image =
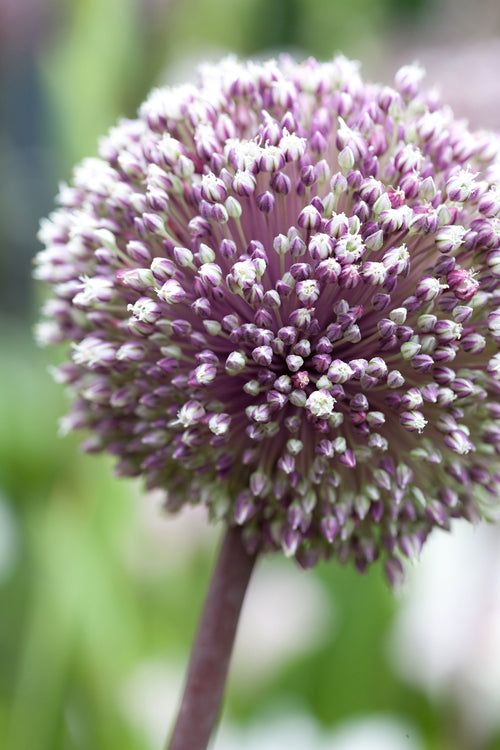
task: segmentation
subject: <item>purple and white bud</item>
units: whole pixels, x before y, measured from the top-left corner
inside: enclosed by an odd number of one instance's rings
[[[392,208],[390,199],[388,193],[384,191],[377,199],[373,205],[372,210],[373,216],[377,218],[383,213],[387,212]]]
[[[462,245],[466,231],[464,226],[459,225],[449,225],[441,228],[436,234],[436,244],[441,253],[446,253],[454,252]]]
[[[133,305],[129,304],[127,307],[127,311],[131,312],[133,316],[143,323],[154,323],[161,317],[162,312],[161,306],[149,297],[140,297]]]
[[[90,336],[83,339],[72,347],[72,358],[75,363],[91,369],[100,366],[109,367],[116,361],[116,347],[111,343],[94,336]]]
[[[224,413],[219,413],[211,416],[208,422],[208,426],[210,430],[213,434],[217,436],[221,436],[225,435],[228,431],[231,423],[231,415]]]
[[[290,247],[290,239],[283,234],[279,234],[274,238],[273,243],[273,247],[278,255],[283,256],[289,251]]]
[[[420,90],[421,84],[425,76],[425,72],[423,68],[416,64],[411,65],[406,65],[401,67],[396,74],[395,79],[396,87],[403,97],[410,99],[416,96]]]
[[[334,213],[330,222],[330,234],[334,237],[339,238],[345,236],[349,231],[349,221],[347,216],[343,213],[338,214]]]
[[[34,330],[34,337],[38,346],[43,347],[51,345],[57,345],[65,342],[67,337],[66,333],[56,321],[46,320],[47,321],[42,321],[35,325]]]
[[[426,302],[433,300],[440,295],[444,287],[439,280],[433,277],[424,277],[416,284],[416,296],[420,299]]]
[[[119,269],[116,273],[115,277],[119,284],[123,286],[128,287],[137,291],[145,291],[149,288],[155,286],[155,279],[151,270],[144,268],[137,268],[133,269]],[[84,295],[83,300],[86,295]]]
[[[251,354],[254,361],[260,365],[268,366],[272,363],[273,359],[273,349],[269,346],[259,346],[252,350]]]
[[[180,425],[185,428],[190,427],[200,422],[205,415],[205,410],[202,404],[196,400],[190,400],[185,403],[177,413],[177,418],[174,422],[174,425]]]
[[[307,305],[313,305],[318,299],[320,292],[318,282],[312,279],[297,282],[295,291],[300,302]]]
[[[308,205],[303,208],[298,217],[298,225],[303,228],[309,230],[318,230],[321,224],[321,216],[318,210],[312,205]]]
[[[129,341],[122,344],[116,353],[116,359],[120,361],[131,362],[139,362],[144,360],[147,349],[144,343],[136,341]]]
[[[227,188],[223,181],[213,173],[210,173],[202,175],[200,184],[201,186],[201,194],[204,199],[211,202],[224,202],[227,197]]]
[[[330,515],[331,516],[325,516],[321,521],[321,531],[327,542],[331,544],[334,540],[339,530],[339,523],[335,517]]]
[[[366,156],[367,150],[367,144],[365,139],[360,132],[356,131],[348,126],[346,122],[340,117],[338,118],[339,126],[337,131],[336,144],[339,151],[349,148],[353,156],[355,161],[357,161]]]
[[[222,280],[222,268],[217,264],[208,262],[202,264],[198,270],[198,274],[203,283],[209,286],[214,287],[218,286]]]
[[[461,456],[475,450],[474,445],[471,441],[466,433],[462,430],[453,430],[446,435],[444,439],[445,444],[453,451]]]
[[[478,210],[485,216],[491,218],[498,216],[500,212],[500,191],[497,185],[493,185],[480,199],[478,203]]]
[[[415,387],[412,387],[402,396],[401,401],[401,406],[409,411],[413,411],[419,407],[421,407],[423,403],[422,395],[419,389]]]
[[[304,255],[306,251],[306,245],[302,238],[298,235],[294,234],[290,237],[290,232],[289,235],[289,250],[292,257],[296,258],[300,257]]]
[[[450,288],[459,300],[467,302],[471,300],[476,294],[479,289],[479,283],[472,273],[466,269],[460,268],[451,271],[447,276],[447,282]]]
[[[307,339],[301,339],[296,342],[292,348],[292,353],[300,356],[306,358],[310,356],[311,352],[311,342]]]
[[[182,267],[193,267],[193,263],[194,257],[192,251],[187,248],[178,246],[173,248],[173,252],[174,258],[177,264]]]
[[[243,261],[240,261],[234,264],[232,268],[231,275],[232,278],[240,289],[247,289],[255,283],[257,279],[257,270],[253,261],[247,260]]]
[[[256,510],[255,504],[255,500],[251,492],[243,490],[245,491],[240,492],[236,498],[234,506],[234,520],[239,525],[244,525],[254,514]]]
[[[171,260],[160,257],[155,257],[151,263],[151,269],[154,279],[160,283],[162,283],[176,274],[176,266]]]
[[[304,390],[309,384],[310,380],[309,375],[306,371],[302,370],[295,373],[291,376],[291,380],[295,388],[300,390]]]
[[[326,391],[319,390],[314,392],[307,398],[306,407],[309,413],[314,416],[322,419],[326,419],[334,412],[335,399]]]
[[[284,154],[287,161],[298,161],[304,154],[307,148],[307,142],[305,138],[300,137],[293,133],[290,133],[284,128],[282,137],[280,140],[279,147]]]
[[[404,385],[405,381],[404,377],[400,371],[397,370],[393,370],[388,373],[387,380],[387,384],[389,388],[394,389],[400,388]]]
[[[217,373],[217,368],[212,364],[204,363],[196,367],[189,382],[189,384],[193,386],[202,385],[206,385],[212,382],[215,378]]]
[[[164,283],[160,289],[156,290],[159,298],[161,300],[169,305],[176,304],[185,300],[187,295],[180,283],[173,279],[169,279]]]
[[[80,292],[74,296],[73,303],[78,306],[89,307],[96,305],[101,305],[110,302],[114,295],[114,289],[112,281],[108,278],[96,276],[95,277],[81,276],[82,288]],[[152,283],[154,284],[154,280],[151,276]]]
[[[328,258],[317,265],[317,272],[318,278],[327,283],[333,284],[337,281],[342,271],[342,267],[338,261],[334,258]]]
[[[333,248],[333,242],[330,236],[324,233],[317,233],[311,237],[308,247],[309,254],[313,260],[318,261],[325,260],[331,255]]]
[[[292,372],[297,372],[303,366],[304,362],[303,358],[300,356],[291,354],[286,357],[286,362],[288,369]]]
[[[292,184],[290,178],[282,172],[277,172],[272,178],[270,183],[271,187],[277,194],[282,195],[288,195],[292,188]]]
[[[364,263],[361,269],[361,275],[364,281],[372,285],[383,285],[387,276],[387,269],[384,263],[380,262],[371,262],[369,261]]]
[[[232,182],[232,186],[235,192],[240,196],[250,197],[255,192],[256,186],[256,181],[254,176],[250,171],[244,170],[238,170],[235,175]]]
[[[404,275],[409,270],[410,264],[410,255],[406,246],[404,244],[400,246],[392,248],[384,254],[382,261],[389,274]]]
[[[285,155],[283,151],[280,147],[272,145],[268,145],[261,149],[261,155],[259,161],[259,167],[262,172],[276,172],[282,169],[285,164]]]
[[[239,219],[243,211],[240,201],[237,201],[231,194],[224,204],[224,208],[227,214],[230,219]]]
[[[227,357],[225,364],[225,369],[228,374],[232,376],[238,374],[244,370],[246,366],[246,359],[245,354],[241,351],[232,351]]]
[[[476,332],[471,332],[462,337],[461,344],[464,351],[469,353],[476,354],[483,352],[486,346],[487,342],[484,336]]]
[[[447,180],[446,187],[449,198],[454,201],[462,201],[466,200],[472,196],[477,196],[479,187],[476,181],[477,175],[467,170],[462,169]]]
[[[438,320],[434,327],[434,331],[440,342],[447,342],[455,341],[460,338],[463,328],[461,324],[451,320]]]
[[[264,214],[269,214],[273,210],[276,203],[276,199],[269,189],[258,195],[255,200],[257,204],[257,208]]]
[[[348,146],[347,146],[341,150],[338,155],[338,163],[340,167],[343,174],[347,177],[349,173],[353,169],[355,162],[355,157],[352,149]]]

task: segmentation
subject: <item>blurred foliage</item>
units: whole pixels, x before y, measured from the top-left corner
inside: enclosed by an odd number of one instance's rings
[[[366,46],[374,53],[380,48],[381,35],[387,22],[391,0],[353,0],[348,4],[340,0],[230,0],[169,0],[165,2],[124,0],[74,0],[66,9],[61,21],[62,31],[46,48],[42,57],[43,76],[51,107],[50,122],[51,138],[65,169],[84,155],[95,153],[97,138],[114,123],[118,115],[133,116],[151,82],[164,80],[169,70],[184,72],[183,65],[192,73],[192,61],[201,60],[205,54],[213,57],[230,51],[245,56],[256,54],[275,54],[285,49],[328,58],[341,49],[345,54],[366,56]]]
[[[213,544],[151,575],[142,575],[130,562],[130,546],[136,542],[140,491],[135,483],[115,480],[109,459],[79,454],[77,436],[61,440],[56,434],[57,419],[66,410],[63,394],[46,373],[47,355],[34,349],[28,327],[13,318],[0,317],[0,509],[8,560],[0,570],[0,743],[1,750],[142,750],[151,746],[123,702],[123,690],[137,668],[151,660],[177,663],[186,656],[209,574]],[[156,82],[177,77],[192,69],[192,59],[232,51],[245,55],[288,49],[327,58],[339,49],[351,56],[381,55],[396,5],[398,24],[406,14],[413,24],[430,0],[240,0],[75,0],[53,5],[54,26],[33,52],[30,81],[38,86],[35,92],[19,90],[18,96],[38,127],[30,145],[44,153],[40,163],[30,157],[31,179],[44,186],[37,204],[15,199],[17,230],[8,206],[13,188],[17,197],[27,194],[20,163],[17,120],[6,110],[0,142],[0,163],[12,179],[3,179],[1,193],[2,283],[6,290],[15,277],[5,270],[21,259],[25,279],[27,264],[16,248],[23,227],[37,223],[31,205],[45,205],[59,178],[68,178],[73,161],[96,152],[97,139],[121,116],[133,116],[146,91]],[[243,723],[288,699],[299,701],[326,727],[348,716],[379,711],[400,714],[421,731],[431,750],[444,750],[445,713],[418,692],[401,683],[391,670],[386,653],[386,640],[397,604],[377,567],[365,577],[333,565],[320,565],[314,573],[330,593],[339,615],[338,631],[308,655],[293,659],[265,684],[254,690],[229,691],[228,714]],[[2,299],[19,300],[20,317],[33,318],[31,294],[16,283]],[[41,105],[31,110],[29,97],[41,98]],[[4,80],[14,73],[4,62]],[[500,747],[497,737],[488,750]]]
[[[141,59],[145,58],[144,38],[137,34],[139,6],[132,0],[79,0],[66,7],[67,18],[63,19],[65,33],[61,34],[46,52],[43,63],[44,78],[51,106],[50,132],[57,143],[59,153],[68,164],[86,154],[95,153],[97,136],[105,132],[116,119],[122,107],[134,109],[135,101],[126,101],[137,92],[140,84]]]

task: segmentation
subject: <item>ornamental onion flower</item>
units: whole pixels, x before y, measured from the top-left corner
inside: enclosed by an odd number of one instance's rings
[[[401,68],[393,88],[363,82],[356,65],[341,57],[331,61],[240,63],[233,59],[201,68],[198,84],[153,90],[134,120],[124,120],[100,142],[99,157],[83,161],[59,194],[59,208],[41,225],[40,238],[47,248],[36,257],[36,276],[54,287],[37,334],[42,344],[70,343],[69,360],[54,373],[76,397],[62,430],[88,429],[84,450],[116,455],[118,475],[144,476],[147,486],[165,489],[167,509],[176,510],[186,503],[204,503],[213,518],[240,530],[248,555],[279,549],[307,568],[323,556],[352,561],[362,571],[381,555],[392,583],[402,575],[401,558],[416,556],[433,526],[448,527],[452,517],[480,518],[498,495],[500,430],[500,235],[499,140],[488,132],[472,132],[422,86],[423,71],[415,65]]]

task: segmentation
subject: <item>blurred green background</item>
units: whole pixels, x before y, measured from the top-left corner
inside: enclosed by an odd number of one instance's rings
[[[265,56],[284,50],[327,58],[337,51],[361,60],[366,76],[390,79],[398,64],[420,58],[458,111],[491,127],[500,127],[499,63],[500,11],[496,1],[472,5],[452,0],[146,0],[0,0],[0,745],[4,750],[159,750],[180,690],[183,669],[217,544],[218,530],[207,528],[199,515],[172,521],[161,516],[159,497],[145,497],[137,484],[115,480],[110,460],[80,455],[77,437],[57,438],[57,421],[67,408],[61,388],[53,384],[45,369],[57,355],[35,349],[30,332],[45,290],[33,287],[30,277],[39,218],[50,211],[59,180],[69,179],[73,162],[95,153],[97,140],[121,115],[132,116],[152,85],[191,77],[197,61],[230,53]],[[281,561],[264,561],[248,605],[251,621],[234,664],[219,747],[285,748],[268,727],[282,716],[300,715],[309,734],[302,747],[344,749],[364,717],[380,717],[396,738],[395,748],[415,750],[494,750],[500,748],[499,724],[480,725],[463,717],[464,701],[451,690],[429,691],[401,674],[391,655],[391,635],[403,600],[390,593],[377,566],[365,578],[331,563],[305,575]],[[375,745],[375,729],[367,740],[353,740],[352,750],[392,749],[387,740]],[[279,612],[273,599],[282,586],[286,594]],[[253,742],[261,725],[268,739]]]

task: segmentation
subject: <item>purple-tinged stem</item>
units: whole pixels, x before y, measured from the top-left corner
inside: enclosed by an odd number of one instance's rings
[[[227,673],[241,608],[257,555],[249,555],[243,546],[240,528],[229,528],[223,540],[204,606],[191,654],[183,696],[179,712],[167,750],[206,750],[219,715]]]

